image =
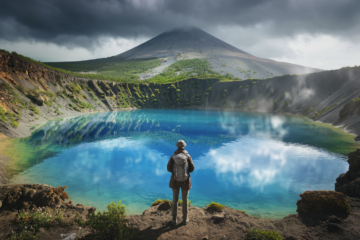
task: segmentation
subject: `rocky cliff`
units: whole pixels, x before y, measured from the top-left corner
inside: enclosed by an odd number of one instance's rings
[[[360,67],[349,68],[302,75],[289,75],[262,80],[251,80],[227,82],[221,82],[217,79],[198,79],[194,78],[172,84],[124,83],[84,79],[51,70],[21,58],[16,55],[0,52],[0,132],[10,137],[22,137],[30,135],[32,126],[45,122],[51,118],[83,114],[102,111],[116,111],[124,109],[156,108],[222,109],[297,114],[338,126],[344,126],[344,130],[355,134],[360,135]]]
[[[336,179],[335,188],[336,191],[341,192],[351,197],[355,197],[360,198],[360,149],[355,150],[357,151],[351,152],[348,156],[349,170],[345,173],[342,174]]]

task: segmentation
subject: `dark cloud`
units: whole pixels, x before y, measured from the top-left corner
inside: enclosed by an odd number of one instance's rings
[[[0,9],[0,39],[15,41],[30,41],[49,42],[70,48],[81,46],[88,48],[98,46],[104,37],[122,37],[126,38],[153,37],[162,32],[180,25],[190,25],[197,26],[211,33],[222,27],[237,26],[245,28],[252,28],[260,26],[266,29],[265,35],[281,37],[291,37],[300,33],[306,33],[313,34],[322,33],[341,36],[345,36],[350,40],[358,36],[360,23],[360,1],[356,0],[264,0],[250,1],[228,0],[221,1],[215,0],[130,0],[126,1],[104,0],[13,0],[9,1],[2,1]]]

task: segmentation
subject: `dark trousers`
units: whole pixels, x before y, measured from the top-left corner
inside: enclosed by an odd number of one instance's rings
[[[182,186],[178,189],[171,189],[173,190],[173,194],[172,211],[172,216],[175,217],[177,216],[178,205],[178,201],[180,189],[181,187],[182,198],[183,202],[182,206],[183,214],[183,219],[186,219],[188,215],[188,198],[189,190],[188,185],[183,184],[185,185],[183,186]]]

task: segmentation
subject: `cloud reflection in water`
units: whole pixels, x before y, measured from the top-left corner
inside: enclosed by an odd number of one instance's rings
[[[211,201],[217,201],[234,208],[243,209],[249,213],[264,214],[269,217],[278,217],[294,212],[296,208],[295,203],[300,193],[306,190],[333,189],[335,178],[347,170],[347,164],[342,161],[340,154],[334,154],[324,149],[332,139],[328,136],[323,137],[324,129],[315,127],[303,120],[287,116],[231,112],[202,111],[140,110],[142,111],[97,114],[90,116],[62,120],[57,124],[50,122],[27,140],[27,144],[36,148],[53,150],[53,155],[42,154],[44,160],[13,179],[14,182],[33,182],[44,183],[56,186],[64,184],[74,201],[104,209],[109,202],[121,199],[130,213],[141,213],[157,198],[171,198],[171,191],[168,187],[170,174],[166,170],[167,161],[175,149],[176,140],[183,139],[189,144],[186,148],[192,156],[197,170],[192,175],[193,189],[190,194],[190,198],[194,205],[202,207]],[[323,148],[312,147],[311,140]]]

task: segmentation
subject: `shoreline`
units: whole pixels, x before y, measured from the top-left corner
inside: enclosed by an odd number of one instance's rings
[[[161,108],[164,110],[182,110],[215,111],[221,112],[225,111],[249,113],[264,114],[264,115],[269,114],[283,116],[288,116],[300,118],[315,124],[327,125],[325,126],[345,135],[352,135],[354,144],[360,143],[359,141],[354,141],[358,137],[356,133],[348,131],[342,126],[335,126],[330,123],[325,123],[318,120],[315,121],[305,116],[300,115],[291,113],[277,112],[269,112],[249,111],[245,111],[237,109],[229,109],[207,108],[188,108]],[[14,140],[29,137],[35,131],[50,121],[58,120],[63,119],[68,119],[76,117],[109,112],[109,113],[118,112],[133,111],[138,109],[133,107],[128,107],[130,108],[125,108],[114,111],[104,111],[88,112],[79,114],[75,113],[64,116],[59,116],[53,117],[46,119],[41,119],[40,122],[38,121],[26,124],[29,131],[26,132],[25,136],[19,137],[9,137],[4,134],[0,132],[0,145],[4,141]],[[5,155],[3,150],[2,152],[0,147],[0,186],[4,183],[11,183],[9,178],[6,175],[6,164],[11,161],[12,161],[12,157]],[[153,109],[141,109],[139,110],[158,110],[155,108]],[[6,161],[2,161],[2,159],[7,159]]]

